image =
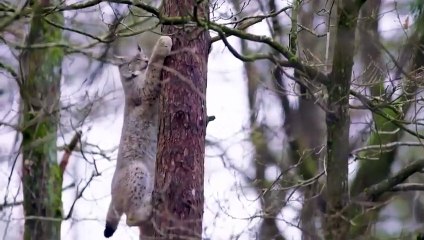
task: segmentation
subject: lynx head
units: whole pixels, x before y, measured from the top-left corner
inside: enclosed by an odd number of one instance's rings
[[[125,92],[128,92],[128,90],[135,89],[137,82],[144,81],[145,74],[148,64],[148,58],[144,54],[141,48],[138,46],[138,51],[135,56],[125,57],[115,56],[116,60],[118,64],[122,85]]]

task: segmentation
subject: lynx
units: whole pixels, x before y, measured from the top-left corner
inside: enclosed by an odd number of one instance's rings
[[[116,230],[121,217],[125,213],[127,218],[125,223],[129,226],[138,226],[151,217],[152,207],[151,201],[154,184],[154,178],[156,161],[158,126],[158,103],[161,86],[160,78],[165,58],[171,53],[172,41],[170,37],[166,36],[161,36],[155,45],[150,60],[145,56],[139,47],[139,52],[135,57],[129,58],[120,58],[119,63],[119,70],[122,84],[125,96],[124,119],[118,154],[117,163],[112,182],[111,189],[112,198],[107,215],[104,235],[107,239],[112,236]]]

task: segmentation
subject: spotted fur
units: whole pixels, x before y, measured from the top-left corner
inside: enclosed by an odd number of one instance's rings
[[[141,51],[136,56],[129,58],[120,58],[119,69],[125,97],[124,120],[118,154],[116,169],[112,181],[111,192],[112,198],[107,215],[106,224],[104,232],[104,236],[108,238],[112,236],[116,230],[122,214],[126,214],[127,219],[126,224],[129,226],[137,226],[149,219],[152,211],[151,201],[154,184],[155,165],[157,148],[158,120],[158,101],[160,90],[160,80],[162,68],[164,60],[171,52],[172,42],[171,38],[167,36],[161,36],[157,42],[153,50],[150,60],[147,59]]]

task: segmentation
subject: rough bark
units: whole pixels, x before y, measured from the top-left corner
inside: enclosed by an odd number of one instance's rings
[[[208,31],[202,28],[187,26],[171,26],[163,26],[162,33],[171,35],[173,42],[173,50],[175,54],[168,57],[165,63],[166,68],[163,72],[164,83],[160,101],[160,120],[154,201],[156,205],[153,218],[155,233],[155,239],[201,239],[204,196],[204,164],[205,136],[207,119],[205,98],[207,78],[207,63],[210,38]],[[199,5],[193,0],[166,0],[164,4],[164,14],[168,16],[201,16],[208,14],[207,5],[203,4]]]
[[[23,161],[22,178],[23,186],[25,220],[24,239],[60,239],[60,232],[62,213],[61,191],[62,187],[62,174],[57,159],[56,139],[59,120],[59,106],[62,52],[59,48],[50,48],[46,49],[25,49],[20,57],[21,77],[19,82],[23,117],[21,122],[22,132],[22,153]],[[50,1],[34,1],[32,7],[34,11],[26,44],[47,43],[58,42],[61,38],[61,31],[47,24],[43,18],[47,17],[56,22],[62,22],[61,14],[42,15],[43,8],[49,5]]]
[[[345,218],[348,195],[348,168],[349,146],[349,129],[350,125],[349,104],[349,95],[353,62],[356,24],[360,6],[356,1],[351,0],[337,1],[337,29],[332,71],[330,74],[330,82],[327,87],[328,91],[328,107],[331,112],[327,112],[326,120],[327,124],[327,160],[326,164],[327,176],[327,200],[325,226],[324,232],[326,239],[345,239],[349,229],[349,223]]]

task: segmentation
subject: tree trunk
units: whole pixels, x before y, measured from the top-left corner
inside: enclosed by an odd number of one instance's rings
[[[201,239],[204,196],[204,158],[206,125],[207,121],[205,97],[207,78],[207,63],[210,38],[208,31],[202,28],[187,26],[171,26],[163,26],[163,33],[171,35],[173,42],[173,50],[175,54],[168,57],[165,62],[165,69],[162,76],[164,82],[160,103],[160,120],[154,201],[156,204],[153,219],[155,230],[155,239]],[[190,16],[196,11],[199,16],[206,16],[208,12],[206,4],[197,5],[195,0],[166,0],[164,4],[164,13],[168,16]]]
[[[326,117],[327,127],[327,159],[326,163],[327,177],[327,208],[325,223],[325,235],[326,239],[345,239],[349,230],[349,222],[344,216],[347,214],[346,209],[348,198],[348,168],[349,146],[349,129],[350,125],[349,104],[349,98],[350,84],[353,64],[354,48],[356,24],[361,4],[353,0],[341,0],[337,2],[337,29],[332,71],[330,75],[330,82],[327,87],[328,91],[328,107],[331,112],[328,112]]]
[[[22,141],[22,152],[23,162],[22,177],[23,187],[25,220],[24,239],[60,239],[60,234],[62,211],[61,193],[62,189],[62,175],[57,160],[57,151],[56,144],[59,115],[60,87],[62,52],[59,48],[36,49],[28,48],[21,53],[20,60],[21,73],[20,90],[22,101],[23,119],[21,123],[23,140]],[[58,42],[62,39],[60,29],[50,26],[43,18],[48,18],[54,22],[63,22],[62,16],[56,13],[45,16],[41,13],[44,7],[49,6],[49,1],[34,1],[33,10],[33,17],[31,21],[30,31],[26,43],[28,47],[33,44]]]

